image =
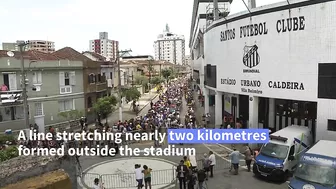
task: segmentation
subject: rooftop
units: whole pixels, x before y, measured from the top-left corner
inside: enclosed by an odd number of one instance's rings
[[[61,59],[66,59],[72,61],[91,61],[91,59],[90,59],[84,55],[70,47],[65,47],[61,49],[57,51],[51,54]]]
[[[25,57],[23,58],[27,58],[31,60],[59,60],[59,58],[52,53],[46,53],[35,50],[31,50],[27,51],[24,51],[22,55]],[[0,50],[0,58],[7,57],[11,57],[8,54],[9,51],[5,50]],[[10,51],[14,53],[14,56],[12,57],[19,59],[21,58],[21,53],[18,51]]]
[[[97,61],[106,61],[107,59],[107,58],[101,55],[94,52],[86,51],[81,54],[84,54],[86,53],[89,54],[95,58],[99,60]]]

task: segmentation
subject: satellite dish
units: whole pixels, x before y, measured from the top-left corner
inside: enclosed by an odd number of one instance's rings
[[[7,54],[9,57],[13,57],[14,55],[15,54],[11,51],[8,51]]]

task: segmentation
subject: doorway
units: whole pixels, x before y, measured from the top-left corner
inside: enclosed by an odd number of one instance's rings
[[[16,73],[3,73],[3,84],[5,84],[8,88],[9,92],[11,90],[17,90],[17,82]]]
[[[249,112],[249,96],[245,95],[239,95],[239,117],[242,121],[243,123],[243,128],[248,128]]]
[[[269,98],[265,98],[259,97],[258,115],[258,120],[259,126],[263,126],[260,128],[268,129],[269,127]]]

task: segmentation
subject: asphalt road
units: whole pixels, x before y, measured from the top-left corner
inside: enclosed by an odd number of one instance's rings
[[[230,164],[229,160],[225,156],[224,154],[228,154],[230,151],[222,146],[199,144],[195,145],[184,145],[182,146],[176,145],[176,147],[187,148],[196,148],[196,155],[197,159],[202,158],[204,153],[208,153],[211,149],[216,155],[216,164],[214,174],[214,178],[209,179],[206,184],[208,189],[286,189],[288,184],[284,183],[278,183],[268,182],[265,180],[255,177],[252,172],[247,172],[242,158],[240,171],[238,175],[233,175],[229,172]],[[120,158],[118,154],[116,157],[80,157],[80,160],[83,170],[93,165],[106,160]],[[183,157],[181,156],[165,156],[163,157],[155,157],[178,163]],[[132,147],[136,147],[141,149],[150,147],[154,144],[151,142],[147,142],[145,143],[136,143],[131,145]],[[147,113],[149,106],[148,106],[143,109],[142,114]],[[183,110],[186,110],[185,103],[183,103]],[[164,148],[168,145],[166,144],[163,148]],[[184,112],[180,113],[184,115]]]

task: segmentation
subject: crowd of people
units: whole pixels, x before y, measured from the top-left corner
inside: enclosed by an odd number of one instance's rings
[[[196,185],[197,189],[206,189],[207,185],[206,181],[210,178],[214,177],[213,171],[216,164],[216,159],[214,154],[211,150],[208,154],[204,154],[204,156],[201,160],[201,164],[199,166],[197,163],[196,157],[194,156],[184,156],[184,157],[180,162],[176,169],[178,182],[179,182],[179,188],[182,189],[194,189]]]

